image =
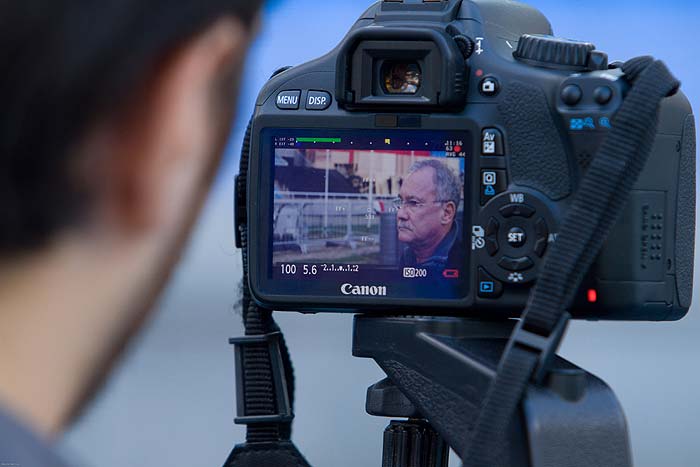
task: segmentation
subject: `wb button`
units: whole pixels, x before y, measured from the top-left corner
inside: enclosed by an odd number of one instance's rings
[[[309,91],[307,97],[306,105],[306,109],[309,110],[321,111],[327,109],[331,105],[332,99],[331,95],[327,92],[323,91]]]

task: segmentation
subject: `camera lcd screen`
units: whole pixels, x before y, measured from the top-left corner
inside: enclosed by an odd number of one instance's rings
[[[405,298],[464,298],[468,292],[468,240],[465,215],[465,198],[470,142],[469,134],[464,132],[428,131],[324,130],[268,130],[263,131],[263,148],[272,163],[270,242],[268,280],[275,290],[284,290],[295,295]]]

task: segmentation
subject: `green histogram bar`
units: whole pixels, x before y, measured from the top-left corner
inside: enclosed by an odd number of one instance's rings
[[[341,138],[322,138],[304,137],[295,138],[298,143],[341,143]]]

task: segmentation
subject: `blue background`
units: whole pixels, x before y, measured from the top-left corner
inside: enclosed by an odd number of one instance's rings
[[[244,431],[232,423],[235,411],[233,355],[226,338],[243,333],[236,307],[240,279],[240,255],[233,246],[232,205],[233,182],[243,130],[258,90],[274,70],[283,65],[299,64],[329,51],[368,5],[365,1],[272,1],[266,8],[259,37],[251,52],[240,107],[224,166],[186,256],[160,302],[158,313],[130,350],[106,388],[86,415],[64,438],[59,446],[76,465],[108,467],[141,466],[221,466],[234,443],[244,440]],[[675,323],[573,323],[561,354],[606,380],[617,393],[628,415],[635,465],[639,467],[700,466],[700,338],[697,283],[693,309],[685,320]],[[313,466],[380,466],[381,434],[388,420],[372,418],[364,413],[365,388],[384,376],[372,361],[351,358],[351,316],[334,315],[307,315],[277,314],[292,351],[297,377],[297,415],[294,438]],[[700,106],[700,89],[697,29],[700,24],[700,6],[690,1],[563,1],[541,0],[528,2],[544,11],[558,35],[593,41],[615,61],[647,54],[663,58],[683,83],[683,88],[696,109]]]

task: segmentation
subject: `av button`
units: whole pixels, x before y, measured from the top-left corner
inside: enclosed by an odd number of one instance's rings
[[[501,267],[509,271],[517,272],[524,271],[533,267],[534,263],[529,257],[515,258],[504,256],[498,263]]]
[[[277,107],[282,110],[299,110],[300,104],[301,90],[288,90],[286,91],[282,91],[277,95],[276,102]]]
[[[306,109],[309,110],[319,111],[326,110],[330,106],[332,102],[332,98],[329,92],[323,91],[309,91],[307,95],[306,105]]]
[[[503,135],[500,130],[493,128],[487,128],[482,131],[482,156],[504,156]]]

